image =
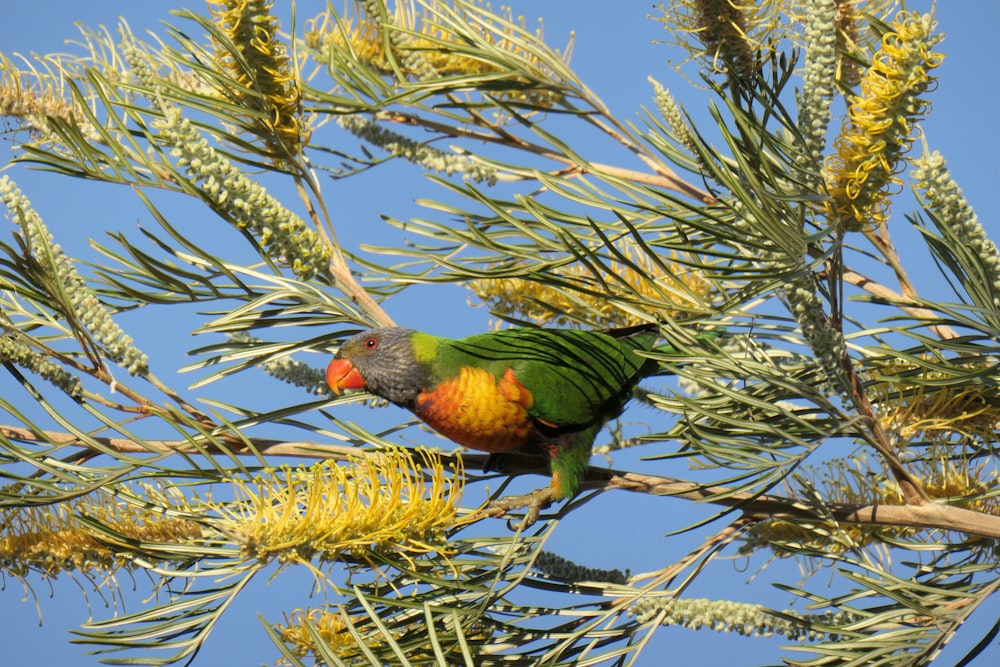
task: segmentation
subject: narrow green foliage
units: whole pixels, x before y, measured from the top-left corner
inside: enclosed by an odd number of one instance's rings
[[[948,642],[969,647],[957,665],[990,659],[998,626],[988,612],[1000,588],[1000,487],[996,470],[1000,393],[1000,252],[981,213],[936,151],[909,152],[932,103],[949,25],[889,0],[775,3],[681,0],[657,8],[670,47],[649,46],[647,109],[620,117],[571,66],[572,37],[554,49],[540,27],[478,0],[361,0],[308,17],[271,0],[224,0],[202,13],[183,10],[142,42],[123,20],[116,31],[84,29],[63,55],[0,56],[0,104],[12,150],[0,181],[7,222],[0,246],[0,568],[48,610],[38,582],[67,576],[103,597],[75,635],[109,663],[167,665],[193,660],[254,582],[266,579],[286,596],[258,614],[275,653],[253,659],[292,665],[626,666],[644,664],[692,632],[736,633],[746,650],[732,660],[821,667],[930,665]],[[332,390],[321,368],[368,343],[367,329],[398,330],[426,331],[394,371],[393,404],[367,393],[348,368]],[[54,193],[65,175],[93,191],[47,224],[12,180],[29,168],[44,171]],[[504,457],[454,450],[408,411],[473,447],[503,442]],[[635,340],[627,349],[593,331],[622,328]],[[905,219],[924,248],[893,244]],[[631,8],[579,5],[609,22]],[[609,41],[597,58],[620,63],[619,45]],[[430,362],[445,339],[466,347]],[[286,571],[308,572],[301,592]],[[578,342],[540,349],[541,339]]]

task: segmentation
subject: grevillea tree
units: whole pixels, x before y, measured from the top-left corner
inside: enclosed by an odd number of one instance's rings
[[[996,426],[1000,420],[1000,255],[946,167],[942,152],[919,137],[943,51],[935,19],[882,0],[809,0],[751,5],[693,0],[665,4],[658,14],[679,67],[658,77],[701,87],[712,97],[708,108],[688,109],[652,79],[649,106],[629,121],[618,118],[570,68],[570,48],[552,49],[537,30],[472,0],[358,1],[346,11],[278,17],[268,0],[214,2],[206,15],[178,10],[160,37],[139,38],[123,20],[116,31],[85,31],[75,54],[2,58],[0,108],[15,144],[0,187],[8,218],[0,238],[0,565],[10,594],[61,576],[76,578],[85,594],[116,598],[124,578],[155,596],[84,622],[77,635],[108,659],[155,665],[190,660],[253,579],[306,569],[313,577],[297,608],[259,610],[279,662],[295,665],[556,665],[640,663],[655,630],[669,625],[795,640],[780,659],[799,665],[926,665],[1000,584]],[[388,324],[415,286],[489,307],[494,324],[598,329],[653,323],[677,348],[634,396],[646,425],[618,421],[600,435],[595,453],[634,461],[626,471],[593,464],[575,498],[549,508],[530,528],[489,516],[481,509],[519,484],[545,485],[532,453],[509,456],[485,473],[483,454],[458,451],[409,417],[366,394],[333,395],[322,370],[343,339],[363,328]],[[86,261],[59,242],[73,221],[43,219],[16,181],[30,168],[122,189],[145,207],[138,231],[88,230],[97,260]],[[587,552],[545,548],[566,522],[588,513],[608,493],[640,535],[697,528],[708,536],[679,558],[669,535],[655,571],[631,574],[633,553],[622,543],[614,569],[595,568]],[[334,224],[353,190],[324,191],[375,173],[386,192],[410,187],[421,212]],[[736,554],[755,564],[754,585],[776,583],[795,604],[771,609],[747,586],[720,600],[689,593]],[[915,228],[935,263],[916,272],[889,234]],[[629,160],[613,165],[592,155],[590,136],[615,145]],[[627,504],[637,497],[663,504],[662,516],[636,516]],[[1000,626],[987,624],[962,665],[987,647]],[[444,323],[407,323],[449,334]],[[176,363],[176,345],[194,359]]]

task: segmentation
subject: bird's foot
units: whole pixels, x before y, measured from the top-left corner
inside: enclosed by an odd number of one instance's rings
[[[496,472],[500,472],[503,459],[506,454],[490,452],[488,455],[482,466],[482,471],[485,473]]]
[[[551,487],[545,487],[526,494],[504,497],[492,502],[486,510],[491,516],[502,517],[509,511],[522,508],[527,510],[518,527],[519,530],[524,530],[530,527],[537,521],[540,511],[548,508],[556,498]]]

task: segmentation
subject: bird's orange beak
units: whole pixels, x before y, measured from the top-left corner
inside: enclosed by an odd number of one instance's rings
[[[326,374],[326,379],[329,386],[335,394],[340,394],[342,389],[365,389],[366,383],[359,372],[349,360],[336,358],[329,364]]]

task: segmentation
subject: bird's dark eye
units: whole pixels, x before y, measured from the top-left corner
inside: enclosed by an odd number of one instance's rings
[[[374,337],[370,337],[365,340],[365,348],[369,350],[373,350],[377,348],[379,343],[378,339]]]

